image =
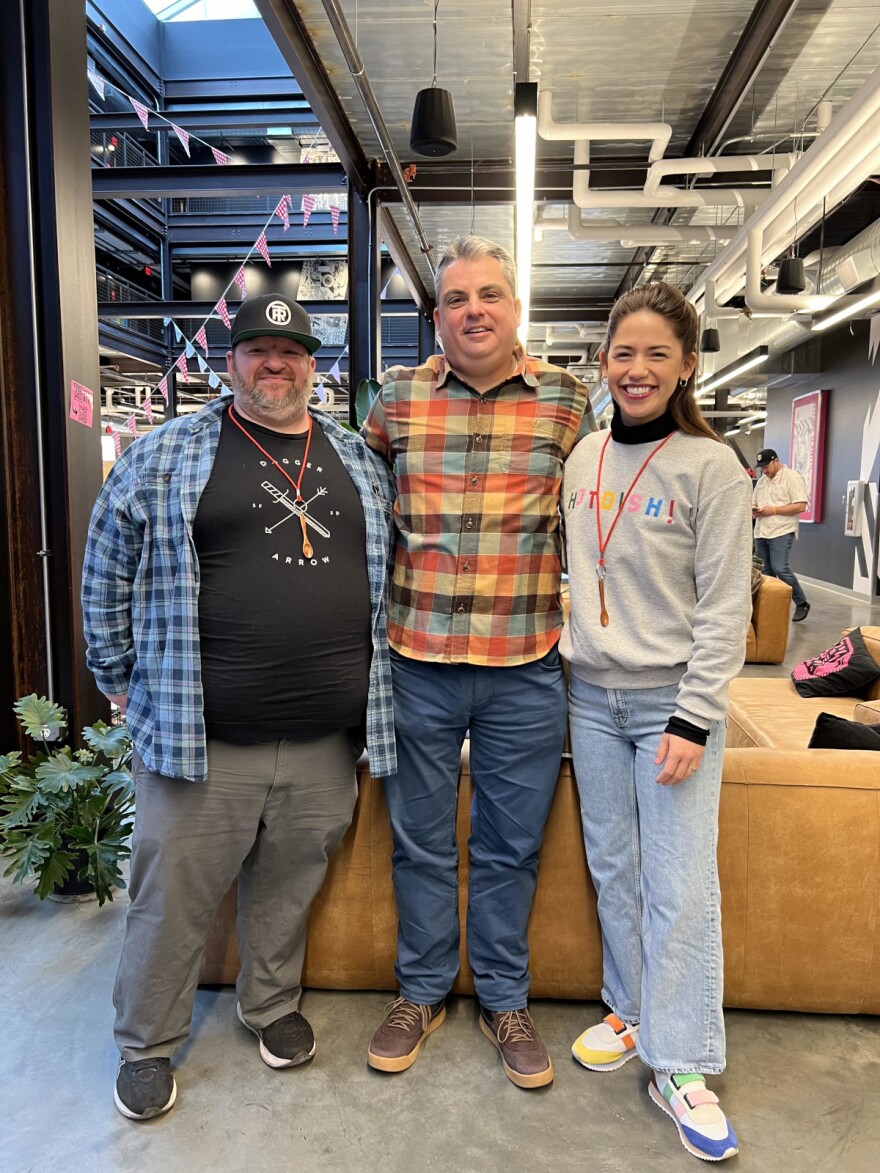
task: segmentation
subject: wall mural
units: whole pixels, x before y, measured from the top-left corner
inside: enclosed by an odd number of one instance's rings
[[[803,523],[819,523],[822,519],[822,502],[824,462],[825,428],[828,393],[818,390],[796,397],[791,403],[790,467],[804,477],[809,497],[808,506],[798,519]]]

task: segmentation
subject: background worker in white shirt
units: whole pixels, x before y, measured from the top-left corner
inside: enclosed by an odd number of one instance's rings
[[[774,449],[760,450],[755,463],[762,473],[754,487],[752,512],[756,521],[754,531],[756,551],[764,565],[764,573],[778,578],[791,586],[795,607],[793,622],[799,622],[806,618],[811,607],[798,580],[791,570],[789,564],[791,547],[798,534],[798,518],[808,506],[808,494],[803,476],[782,463]]]

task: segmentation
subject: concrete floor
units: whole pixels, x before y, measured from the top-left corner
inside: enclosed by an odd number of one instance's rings
[[[368,1070],[364,1053],[388,994],[307,991],[301,1008],[316,1029],[316,1061],[302,1069],[274,1072],[260,1062],[254,1038],[235,1021],[235,996],[231,989],[199,991],[192,1041],[175,1058],[179,1102],[169,1115],[143,1124],[126,1121],[112,1105],[115,1064],[110,997],[126,907],[125,893],[106,906],[38,903],[31,892],[0,882],[0,975],[6,1012],[0,1068],[3,1104],[0,1150],[1,1173],[162,1171],[176,1173],[296,1170],[302,1173],[421,1173],[427,1171],[530,1173],[535,1170],[636,1173],[700,1168],[680,1145],[673,1123],[647,1099],[645,1071],[637,1061],[607,1076],[585,1071],[568,1057],[571,1041],[602,1012],[598,1004],[535,1002],[532,1009],[554,1059],[556,1078],[551,1088],[525,1093],[506,1081],[494,1050],[478,1029],[472,1000],[454,999],[446,1024],[428,1040],[414,1069],[396,1077]],[[880,1019],[732,1011],[727,1014],[729,1068],[713,1085],[738,1132],[742,1151],[728,1166],[764,1173],[876,1173],[880,1167]],[[836,640],[842,627],[857,623],[880,624],[880,610],[810,586],[813,609],[807,621],[795,626],[786,667],[748,666],[748,675],[779,675]]]

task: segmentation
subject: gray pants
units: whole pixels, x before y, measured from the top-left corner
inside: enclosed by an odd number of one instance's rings
[[[298,1008],[309,908],[325,876],[328,859],[341,840],[351,820],[357,793],[355,766],[360,750],[347,733],[341,733],[306,744],[284,741],[242,747],[216,741],[208,742],[208,780],[201,783],[163,777],[135,760],[136,811],[129,888],[131,901],[114,992],[116,1042],[125,1060],[171,1055],[187,1039],[208,929],[219,902],[238,875],[238,931],[241,966],[236,992],[247,1023],[259,1029]]]

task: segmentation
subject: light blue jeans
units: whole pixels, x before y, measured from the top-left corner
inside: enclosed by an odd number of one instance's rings
[[[641,1026],[636,1047],[643,1061],[655,1071],[716,1074],[725,1066],[725,1037],[722,1007],[723,979],[720,901],[716,853],[724,732],[724,722],[713,723],[698,771],[677,785],[661,786],[655,781],[662,768],[653,762],[664,729],[676,706],[677,686],[644,689],[608,690],[587,683],[571,674],[570,728],[587,856],[597,895],[603,945],[603,999],[620,1019]]]

